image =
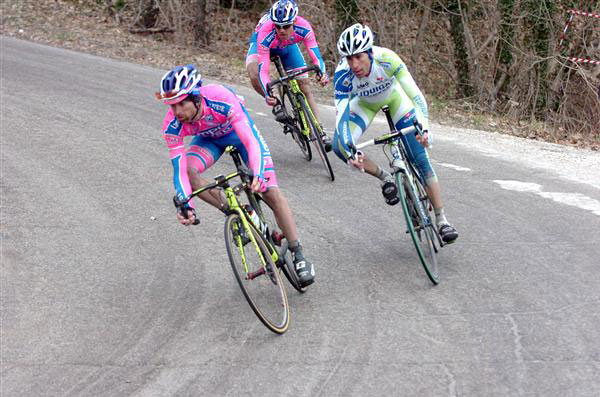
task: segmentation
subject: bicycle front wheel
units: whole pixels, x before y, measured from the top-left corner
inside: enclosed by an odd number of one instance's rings
[[[287,88],[283,88],[280,84],[279,92],[282,104],[283,107],[288,115],[293,113],[294,117],[292,121],[286,124],[286,126],[292,135],[292,139],[296,142],[302,153],[304,158],[308,161],[311,161],[312,157],[312,152],[310,147],[308,138],[301,132],[302,128],[300,120],[296,113],[297,111],[290,92]]]
[[[261,234],[252,227],[246,230],[243,225],[239,214],[232,214],[227,217],[225,224],[225,244],[234,275],[248,303],[261,322],[269,329],[278,334],[284,333],[288,328],[290,319],[287,295],[280,275],[280,271],[274,264]],[[249,237],[250,232],[254,238]]]
[[[438,269],[437,254],[431,220],[425,214],[421,203],[415,193],[414,187],[404,175],[396,173],[396,181],[400,197],[408,231],[411,236],[413,242],[420,260],[428,277],[435,286],[440,282]]]
[[[300,103],[305,116],[307,122],[311,132],[310,139],[313,143],[322,160],[331,181],[334,181],[335,177],[323,142],[322,137],[324,134],[320,126],[317,122],[313,119],[312,114],[304,97],[300,93],[298,96],[298,100]]]

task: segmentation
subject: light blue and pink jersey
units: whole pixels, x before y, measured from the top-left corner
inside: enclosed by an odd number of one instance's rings
[[[270,59],[271,55],[276,55],[280,56],[283,66],[286,71],[292,71],[307,66],[297,43],[303,42],[314,65],[317,65],[320,69],[322,74],[325,74],[325,64],[322,58],[314,32],[311,26],[307,20],[299,16],[295,20],[293,26],[293,32],[288,40],[282,41],[277,37],[275,25],[270,19],[268,13],[260,19],[250,40],[250,45],[246,60],[246,64],[257,61],[258,63],[259,80],[263,90],[266,95],[266,87],[270,80],[269,73]]]
[[[243,160],[254,174],[264,179],[267,188],[277,186],[277,182],[271,156],[267,145],[248,113],[243,104],[234,92],[221,85],[209,84],[199,88],[202,99],[202,118],[194,123],[182,123],[178,121],[172,109],[169,109],[163,121],[163,135],[169,150],[169,155],[174,168],[174,183],[177,196],[181,199],[188,198],[192,191],[187,171],[190,166],[199,172],[203,172],[215,163],[223,153],[227,146],[232,145],[236,147],[242,156]],[[184,140],[185,136],[194,136],[188,148],[185,147]],[[193,207],[192,200],[189,205]]]

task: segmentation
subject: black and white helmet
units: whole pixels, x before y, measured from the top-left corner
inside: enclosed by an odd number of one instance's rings
[[[346,29],[341,34],[337,44],[338,52],[343,56],[348,56],[367,51],[373,46],[373,35],[371,30],[368,26],[357,23]]]

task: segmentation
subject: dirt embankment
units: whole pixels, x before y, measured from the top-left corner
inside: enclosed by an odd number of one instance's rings
[[[71,2],[63,0],[46,0],[32,1],[24,0],[17,2],[1,2],[0,7],[2,22],[0,26],[0,34],[97,55],[166,69],[178,64],[194,63],[200,67],[203,75],[211,79],[238,84],[250,84],[245,71],[243,46],[234,50],[230,48],[220,51],[218,43],[210,47],[212,51],[181,45],[174,45],[167,35],[145,35],[129,33],[126,27],[118,24],[116,20],[105,15],[97,4],[84,2]],[[543,124],[519,123],[502,118],[474,112],[466,108],[458,108],[454,106],[441,106],[431,102],[430,108],[434,121],[443,124],[501,132],[507,134],[538,140],[557,141],[555,133],[550,134]],[[591,141],[581,136],[570,136],[558,140],[559,143],[596,150],[600,150],[600,141]],[[313,85],[313,90],[321,103],[333,104],[331,83],[325,90]],[[240,31],[250,32],[256,22],[250,18],[237,26]],[[249,34],[237,33],[240,40],[245,41]]]

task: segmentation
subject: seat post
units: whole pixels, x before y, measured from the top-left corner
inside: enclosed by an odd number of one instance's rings
[[[395,131],[396,129],[394,125],[393,121],[391,117],[389,107],[386,105],[385,104],[382,108],[382,112],[383,111],[385,115],[391,132]]]

